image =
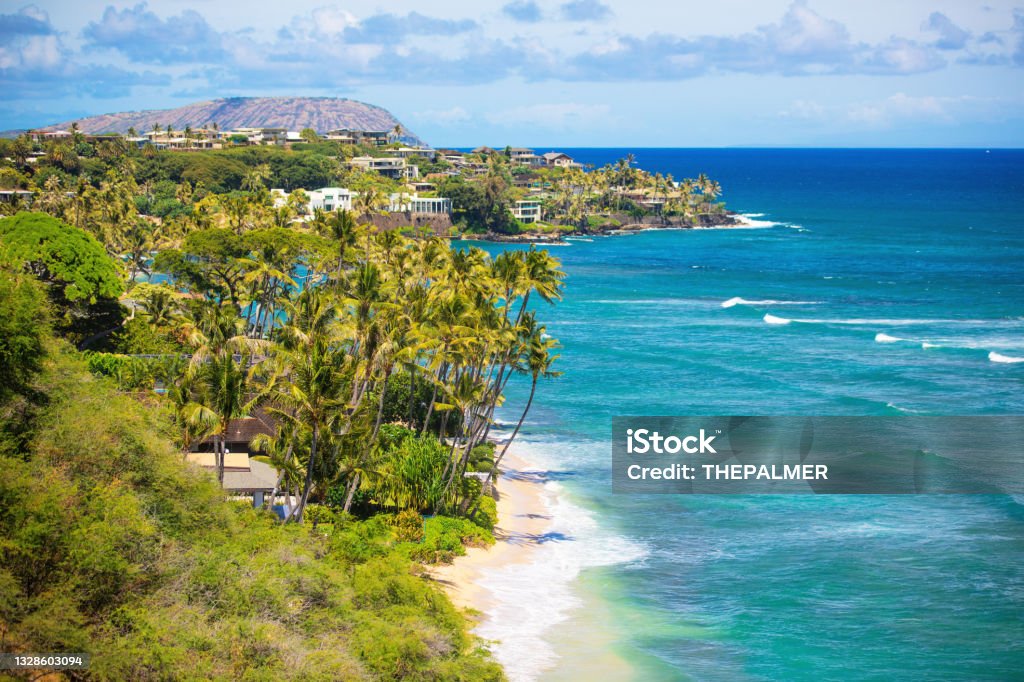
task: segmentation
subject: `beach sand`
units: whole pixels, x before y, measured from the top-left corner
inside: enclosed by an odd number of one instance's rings
[[[497,503],[498,523],[494,531],[496,543],[490,548],[468,548],[465,556],[456,558],[452,564],[433,567],[430,571],[432,578],[443,585],[451,600],[457,607],[468,610],[474,618],[484,618],[493,602],[491,595],[478,584],[483,573],[489,569],[533,561],[540,540],[552,523],[544,499],[543,481],[531,474],[526,464],[510,452],[502,462],[503,473],[497,481],[498,498]]]
[[[433,579],[442,584],[453,603],[465,612],[478,626],[490,620],[502,606],[482,583],[487,574],[518,564],[526,565],[536,561],[552,560],[541,547],[551,529],[552,521],[548,496],[553,494],[544,487],[545,474],[510,452],[502,462],[503,473],[496,483],[498,522],[494,534],[497,542],[490,548],[468,548],[465,556],[459,557],[450,565],[433,567],[430,572]],[[635,679],[634,671],[614,650],[615,641],[607,624],[612,618],[600,604],[588,605],[569,618],[575,633],[545,632],[539,636],[548,641],[557,640],[562,654],[569,653],[559,664],[558,671],[533,669],[529,672],[515,669],[512,661],[504,661],[511,680],[533,680],[539,675],[550,680],[599,679],[615,682]]]

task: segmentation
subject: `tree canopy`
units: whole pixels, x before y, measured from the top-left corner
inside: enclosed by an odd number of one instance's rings
[[[83,230],[68,225],[53,217],[40,213],[21,212],[11,217],[0,220],[0,259],[14,267],[19,267],[58,288],[68,302],[85,301],[95,304],[99,299],[117,298],[123,290],[123,284],[115,263],[97,240]]]

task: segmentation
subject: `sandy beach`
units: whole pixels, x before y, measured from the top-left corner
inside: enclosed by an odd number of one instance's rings
[[[525,462],[509,452],[502,462],[504,472],[497,481],[498,498],[497,503],[498,523],[494,531],[496,543],[490,548],[468,548],[466,556],[458,557],[452,564],[435,567],[431,571],[432,577],[443,585],[456,607],[468,610],[477,618],[485,618],[493,599],[487,590],[480,585],[480,577],[489,569],[530,562],[551,523],[551,518],[544,500],[544,487],[538,471],[535,476]]]

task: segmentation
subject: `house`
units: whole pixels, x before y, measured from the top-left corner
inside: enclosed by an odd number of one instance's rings
[[[447,215],[451,213],[452,207],[452,199],[441,197],[420,197],[415,193],[411,195],[395,193],[390,195],[389,212],[407,212],[424,215]]]
[[[436,151],[430,148],[418,147],[402,147],[388,152],[397,157],[408,159],[416,157],[426,158],[432,161],[436,158]]]
[[[0,203],[15,204],[22,202],[29,204],[32,200],[34,195],[33,191],[21,189],[4,189],[0,191]]]
[[[471,151],[472,154],[487,156],[495,152],[495,150],[489,147],[485,146],[479,146]]]
[[[457,150],[441,149],[436,152],[448,163],[457,166],[462,165],[465,161],[465,154]]]
[[[32,131],[28,134],[36,141],[55,140],[64,139],[72,137],[73,133],[67,130],[58,130],[54,131]]]
[[[559,152],[549,152],[542,155],[543,165],[553,167],[569,168],[570,167],[579,166],[569,155]]]
[[[270,502],[268,498],[277,487],[278,473],[274,467],[252,459],[247,452],[234,452],[229,450],[224,456],[224,490],[236,496],[252,496],[254,507],[259,508]],[[208,471],[217,472],[215,452],[195,452],[187,454],[187,461]]]
[[[515,218],[521,222],[526,223],[535,223],[542,219],[541,201],[530,199],[524,200],[517,200],[511,208],[512,213]]]
[[[526,148],[509,148],[508,150],[510,161],[513,164],[528,166],[536,166],[543,165],[543,159],[535,154],[534,150]]]
[[[376,157],[362,156],[353,158],[349,162],[350,167],[370,171],[374,171],[380,174],[393,179],[413,179],[419,176],[418,166],[408,165],[405,158],[397,157]]]
[[[329,212],[337,210],[353,210],[353,198],[359,194],[346,188],[332,187],[327,187],[307,192],[309,198],[308,213],[313,214],[315,210],[321,210]]]
[[[327,132],[324,137],[328,140],[341,142],[346,144],[363,145],[379,147],[383,147],[389,143],[390,135],[389,131],[368,131],[343,128],[344,129],[335,129]]]
[[[229,137],[245,137],[250,144],[265,145],[282,144],[287,141],[289,132],[286,128],[266,127],[244,127],[235,129],[226,134]]]
[[[250,444],[258,433],[273,437],[276,433],[276,424],[273,418],[261,408],[255,410],[251,416],[231,420],[223,436],[225,446],[229,451],[246,453],[250,451]],[[213,452],[214,446],[213,437],[208,437],[194,447],[194,453]]]

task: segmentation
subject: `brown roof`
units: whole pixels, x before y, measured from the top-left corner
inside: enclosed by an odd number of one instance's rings
[[[276,420],[272,417],[262,408],[256,408],[250,417],[230,420],[224,437],[225,441],[250,443],[257,434],[263,434],[273,437],[276,433]],[[203,443],[209,443],[213,440],[212,436],[204,439]]]

